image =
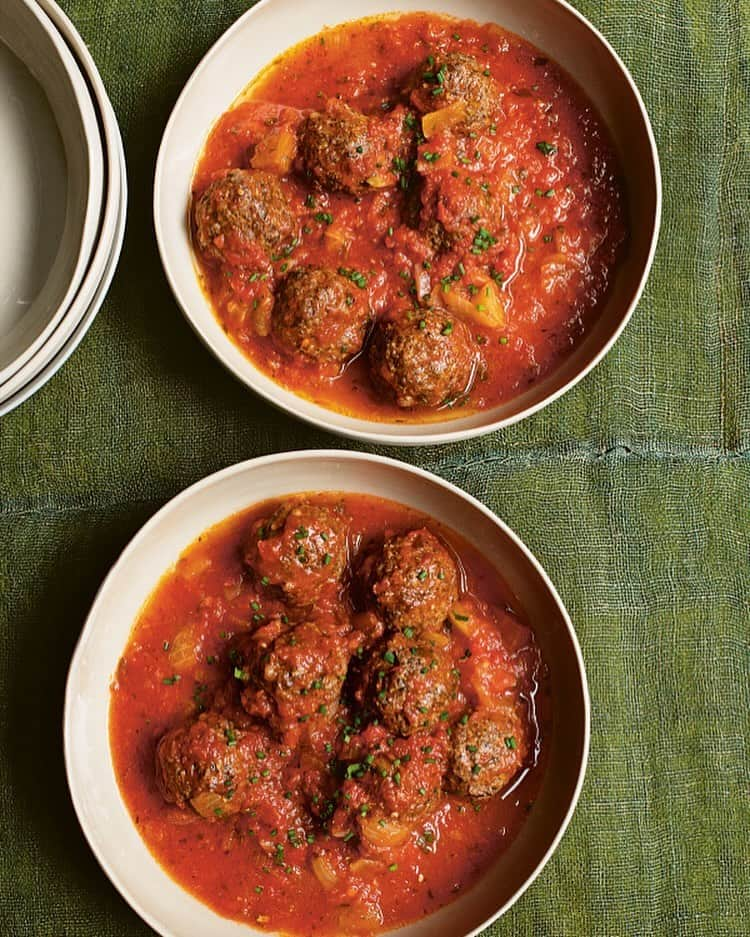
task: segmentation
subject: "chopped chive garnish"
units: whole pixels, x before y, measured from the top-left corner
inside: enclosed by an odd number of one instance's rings
[[[364,274],[351,268],[342,267],[337,268],[339,275],[343,276],[352,281],[357,286],[362,289],[366,288],[367,284],[367,279]]]

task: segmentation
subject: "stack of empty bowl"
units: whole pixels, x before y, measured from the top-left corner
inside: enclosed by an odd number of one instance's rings
[[[124,232],[127,196],[124,154],[116,118],[95,64],[78,33],[53,0],[2,0],[0,7],[0,202],[3,214],[0,260],[0,416],[18,406],[52,377],[81,341],[102,303],[118,262]]]

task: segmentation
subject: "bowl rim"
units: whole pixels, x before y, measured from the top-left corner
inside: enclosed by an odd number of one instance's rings
[[[175,103],[165,127],[159,149],[154,174],[153,213],[154,229],[163,269],[175,299],[191,327],[203,343],[230,373],[264,400],[283,412],[336,435],[364,442],[385,444],[399,447],[450,443],[481,436],[512,425],[540,411],[561,397],[586,377],[603,359],[621,336],[641,299],[651,270],[658,242],[662,213],[662,185],[659,155],[649,116],[638,88],[627,67],[607,39],[588,19],[565,0],[548,0],[578,21],[602,47],[625,82],[634,102],[648,142],[654,183],[654,209],[648,248],[642,270],[624,314],[602,346],[573,376],[541,399],[508,416],[466,428],[450,429],[453,420],[435,424],[446,428],[429,432],[430,422],[412,424],[424,431],[412,434],[390,432],[391,423],[355,419],[367,428],[358,428],[336,424],[336,418],[347,418],[334,410],[300,397],[269,378],[274,387],[260,386],[257,377],[266,377],[248,358],[252,371],[245,372],[226,356],[228,337],[214,339],[193,314],[192,305],[181,286],[181,278],[171,264],[168,239],[165,233],[163,183],[173,130],[192,88],[210,62],[246,23],[277,0],[261,0],[231,24],[204,55],[188,79]],[[314,412],[300,412],[294,405],[300,399]]]
[[[88,49],[71,21],[53,0],[35,0],[55,26],[77,62],[83,76],[89,87],[97,116],[103,145],[106,188],[98,240],[83,279],[66,315],[46,342],[21,369],[5,381],[0,382],[0,417],[9,413],[24,402],[49,381],[77,348],[93,322],[107,295],[119,263],[126,228],[128,195],[127,172],[124,149],[116,116],[97,67]]]
[[[45,282],[34,301],[34,306],[41,300],[47,305],[49,314],[40,331],[13,360],[0,369],[0,387],[14,378],[45,345],[68,314],[89,267],[100,237],[105,195],[106,158],[99,127],[98,113],[88,83],[79,63],[59,29],[41,3],[30,0],[16,0],[18,7],[26,10],[54,48],[65,74],[74,99],[82,136],[85,144],[85,206],[81,212],[80,225],[75,231],[75,246],[70,252],[75,258],[67,285],[57,288],[58,304],[55,309],[46,293],[48,283],[61,263],[63,242],[62,240]],[[59,117],[49,102],[52,116],[58,126],[69,171],[69,155],[64,131],[59,125]],[[66,216],[62,234],[64,239],[71,225],[71,193],[68,189]],[[47,89],[37,76],[31,64],[18,56],[48,99]]]
[[[545,569],[517,534],[494,512],[475,497],[447,480],[422,468],[392,458],[364,452],[332,449],[310,449],[276,453],[245,460],[205,476],[172,497],[139,528],[118,556],[97,591],[71,658],[66,684],[62,721],[63,745],[66,777],[73,807],[86,840],[100,866],[114,886],[138,915],[163,937],[173,936],[126,886],[115,871],[86,820],[74,771],[73,718],[75,707],[75,683],[99,609],[123,565],[140,547],[142,541],[174,512],[186,507],[193,496],[253,467],[263,467],[289,461],[337,459],[349,463],[361,462],[393,469],[434,484],[480,511],[530,564],[557,607],[569,639],[580,683],[583,712],[583,732],[580,761],[569,804],[556,832],[532,871],[510,898],[485,921],[465,936],[475,937],[499,918],[522,896],[538,877],[556,850],[568,827],[577,806],[587,770],[591,732],[591,704],[587,675],[579,640],[567,609]],[[107,754],[111,761],[111,749],[107,739]],[[216,524],[226,518],[218,518]]]

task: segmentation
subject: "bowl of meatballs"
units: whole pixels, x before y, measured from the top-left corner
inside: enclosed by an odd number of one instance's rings
[[[65,709],[65,757],[74,806],[91,847],[116,888],[160,935],[343,934],[463,935],[478,932],[508,908],[534,880],[561,839],[580,793],[588,753],[589,701],[580,648],[565,608],[542,568],[513,532],[477,501],[430,474],[381,457],[336,451],[291,453],[251,460],[208,477],[172,500],[137,534],[103,583],[70,666]]]
[[[632,79],[604,38],[562,0],[535,0],[521,9],[505,0],[441,3],[439,12],[421,12],[417,3],[362,5],[343,13],[331,3],[293,12],[291,0],[269,0],[246,13],[208,53],[179,98],[164,134],[156,170],[154,205],[157,239],[169,282],[192,328],[229,370],[266,400],[309,422],[352,438],[400,445],[447,442],[488,432],[529,416],[568,390],[600,361],[625,327],[645,285],[658,234],[661,195],[658,159],[648,118]]]

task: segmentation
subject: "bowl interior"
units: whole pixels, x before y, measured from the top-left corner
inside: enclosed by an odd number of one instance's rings
[[[42,9],[23,0],[7,0],[0,8],[0,69],[5,93],[0,98],[0,152],[4,168],[2,187],[7,216],[10,248],[0,260],[0,386],[30,359],[64,315],[85,273],[99,228],[103,189],[103,155],[97,119],[88,88],[71,53]]]
[[[344,6],[331,0],[301,6],[293,0],[264,0],[241,18],[214,46],[188,83],[166,128],[156,174],[155,195],[155,222],[163,263],[176,296],[193,327],[212,351],[239,378],[271,402],[311,422],[346,436],[396,444],[443,442],[478,434],[518,420],[554,399],[598,362],[621,332],[643,288],[655,245],[660,215],[660,183],[657,157],[648,119],[635,86],[613,50],[581,16],[560,0],[527,0],[522,6],[512,0],[363,0]],[[564,67],[583,87],[604,118],[622,159],[630,220],[631,240],[628,255],[621,267],[597,323],[561,367],[520,396],[496,408],[457,419],[423,424],[380,423],[341,415],[292,394],[258,371],[231,342],[213,315],[196,277],[185,218],[192,175],[207,134],[216,119],[227,109],[251,78],[278,54],[325,26],[376,13],[427,9],[484,22],[490,20],[528,39]]]
[[[200,933],[206,937],[238,937],[260,932],[218,916],[175,884],[148,853],[120,798],[108,749],[109,684],[140,608],[160,578],[187,545],[209,526],[257,501],[303,490],[340,490],[375,494],[414,506],[459,532],[480,548],[495,563],[530,618],[550,670],[555,724],[541,794],[523,830],[500,861],[471,892],[435,915],[397,931],[405,937],[457,937],[480,927],[506,907],[536,875],[559,838],[575,803],[586,760],[588,737],[588,705],[584,673],[576,638],[561,602],[540,567],[516,537],[481,505],[435,477],[392,461],[355,453],[319,452],[267,457],[232,467],[193,486],[160,511],[132,541],[103,585],[90,614],[71,667],[66,698],[65,743],[68,778],[79,819],[92,848],[117,887],[136,910],[161,934],[179,937]]]
[[[12,411],[31,396],[53,377],[79,345],[102,305],[117,268],[124,236],[127,211],[127,183],[123,151],[113,111],[107,100],[108,118],[113,124],[116,134],[108,163],[108,191],[99,241],[86,274],[69,312],[55,330],[53,335],[13,377],[0,387],[0,416]]]

